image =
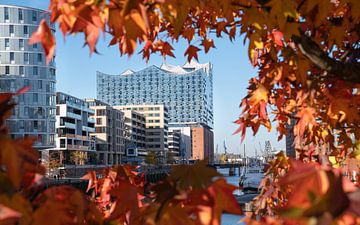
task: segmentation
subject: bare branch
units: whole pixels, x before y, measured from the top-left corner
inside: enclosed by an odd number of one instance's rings
[[[315,42],[309,37],[304,34],[300,36],[293,36],[292,38],[299,48],[304,55],[317,66],[322,69],[328,71],[328,77],[332,77],[346,81],[354,83],[360,83],[360,63],[356,62],[349,62],[349,63],[337,61],[330,57],[320,48],[316,42]]]

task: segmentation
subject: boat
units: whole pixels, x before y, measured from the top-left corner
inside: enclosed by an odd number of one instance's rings
[[[260,192],[258,188],[261,182],[264,177],[263,168],[262,166],[249,166],[248,168],[244,167],[240,176],[239,183],[239,189],[245,194],[256,193]]]

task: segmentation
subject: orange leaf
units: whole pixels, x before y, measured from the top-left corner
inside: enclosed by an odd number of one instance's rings
[[[282,32],[281,32],[277,30],[273,30],[272,33],[274,40],[275,44],[276,44],[282,47],[284,46],[283,43],[283,36]]]
[[[52,32],[45,19],[43,19],[40,24],[38,28],[32,35],[29,41],[30,46],[31,45],[35,43],[41,42],[43,48],[46,56],[46,63],[48,64],[54,55],[56,42]]]
[[[264,85],[260,84],[258,84],[258,86],[255,91],[254,90],[251,94],[250,100],[251,104],[255,105],[263,101],[266,103],[268,102],[268,91]]]
[[[312,128],[317,125],[317,123],[314,116],[315,114],[315,109],[310,107],[302,107],[300,111],[296,114],[296,117],[300,119],[299,120],[297,124],[295,126],[294,130],[297,136],[302,137],[307,127],[310,133],[312,132]]]

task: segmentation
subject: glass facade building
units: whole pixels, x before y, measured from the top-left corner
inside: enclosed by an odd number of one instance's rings
[[[0,92],[15,92],[23,87],[30,87],[30,90],[24,94],[18,96],[15,100],[18,105],[15,108],[13,116],[7,121],[12,137],[17,138],[25,136],[37,136],[37,141],[34,147],[41,150],[42,149],[54,147],[55,125],[55,71],[56,71],[54,59],[47,65],[46,58],[41,44],[27,45],[32,34],[37,28],[42,19],[46,19],[49,23],[49,14],[45,11],[32,8],[0,4]],[[54,26],[50,28],[55,32]]]
[[[165,104],[169,112],[169,123],[176,123],[178,124],[192,122],[201,123],[213,128],[213,97],[212,66],[210,63],[202,64],[191,62],[181,66],[175,66],[162,63],[161,67],[151,66],[137,72],[128,70],[119,75],[113,75],[97,72],[97,98],[112,105],[128,105],[151,104]]]

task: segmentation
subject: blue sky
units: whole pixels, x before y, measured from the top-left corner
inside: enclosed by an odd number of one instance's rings
[[[251,77],[256,75],[256,71],[250,64],[247,54],[247,48],[243,45],[243,41],[242,37],[238,37],[237,41],[231,43],[228,38],[218,39],[215,40],[216,49],[211,50],[208,54],[199,54],[199,62],[204,63],[209,61],[213,64],[214,86],[214,109],[215,125],[214,129],[215,139],[215,146],[219,145],[219,152],[223,152],[223,141],[226,140],[227,151],[236,153],[243,152],[243,146],[245,143],[247,155],[254,155],[256,148],[259,153],[260,145],[263,149],[266,140],[270,140],[273,147],[282,150],[285,146],[284,140],[278,143],[275,129],[269,133],[264,129],[260,129],[257,135],[254,137],[249,129],[243,143],[241,144],[239,135],[231,135],[238,127],[233,123],[237,118],[241,111],[239,104],[241,100],[247,93],[247,87],[248,81]],[[140,55],[135,54],[129,58],[126,56],[121,57],[117,47],[106,47],[109,40],[102,37],[98,44],[98,49],[99,55],[94,54],[90,56],[87,46],[83,48],[84,38],[82,34],[74,36],[67,36],[65,41],[60,31],[56,31],[57,48],[56,53],[57,75],[57,91],[65,92],[80,98],[91,97],[96,97],[96,71],[112,74],[118,74],[127,69],[131,69],[137,71],[151,65],[155,65],[160,66],[164,59],[158,55],[153,55],[148,63],[142,60]],[[47,9],[49,0],[0,0],[0,3],[27,6],[36,8]],[[176,65],[181,65],[185,63],[186,59],[183,55],[186,46],[182,43],[174,45],[176,58],[167,58],[165,62]]]

